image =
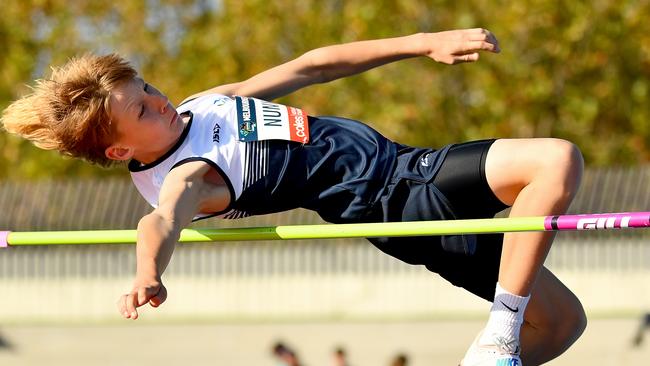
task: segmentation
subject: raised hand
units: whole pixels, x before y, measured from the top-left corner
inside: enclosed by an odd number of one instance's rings
[[[477,61],[479,58],[479,51],[487,51],[497,53],[501,52],[498,41],[494,35],[488,30],[481,28],[476,28],[472,29],[466,29],[446,31],[434,33],[429,33],[425,34],[425,47],[430,50],[425,55],[438,62],[451,65],[460,63]]]

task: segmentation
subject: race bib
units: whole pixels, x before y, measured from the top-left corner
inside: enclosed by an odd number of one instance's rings
[[[269,140],[274,139],[279,140],[296,141],[304,144],[309,142],[309,137],[308,116],[304,111],[298,108],[270,102],[254,98],[235,96],[238,124],[239,140],[248,142],[252,141]]]

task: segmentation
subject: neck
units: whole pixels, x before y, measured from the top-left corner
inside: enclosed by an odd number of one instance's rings
[[[159,151],[142,151],[142,150],[134,152],[133,158],[139,162],[146,165],[154,162],[161,158],[175,146],[183,135],[183,133],[181,132],[177,139],[175,140],[165,148]],[[183,115],[185,116],[180,116],[182,121],[182,132],[186,129],[190,118],[191,117]]]

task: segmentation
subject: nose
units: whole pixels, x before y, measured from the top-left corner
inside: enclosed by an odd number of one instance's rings
[[[157,107],[160,113],[162,114],[166,113],[167,108],[169,104],[169,100],[168,99],[165,95],[159,94],[157,95],[151,95],[154,99],[155,104]]]

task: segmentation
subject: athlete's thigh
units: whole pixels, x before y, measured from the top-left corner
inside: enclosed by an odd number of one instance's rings
[[[496,140],[479,140],[455,144],[450,147],[433,181],[434,186],[444,195],[454,213],[454,219],[490,218],[507,207],[494,194],[487,181],[485,170],[486,159],[491,146]]]
[[[552,171],[559,171],[570,165],[570,160],[577,154],[577,150],[573,144],[564,140],[553,138],[530,138],[526,139],[498,139],[491,146],[486,158],[485,171],[487,181],[494,194],[504,203],[511,206],[521,190],[538,176],[543,175],[548,169]]]

